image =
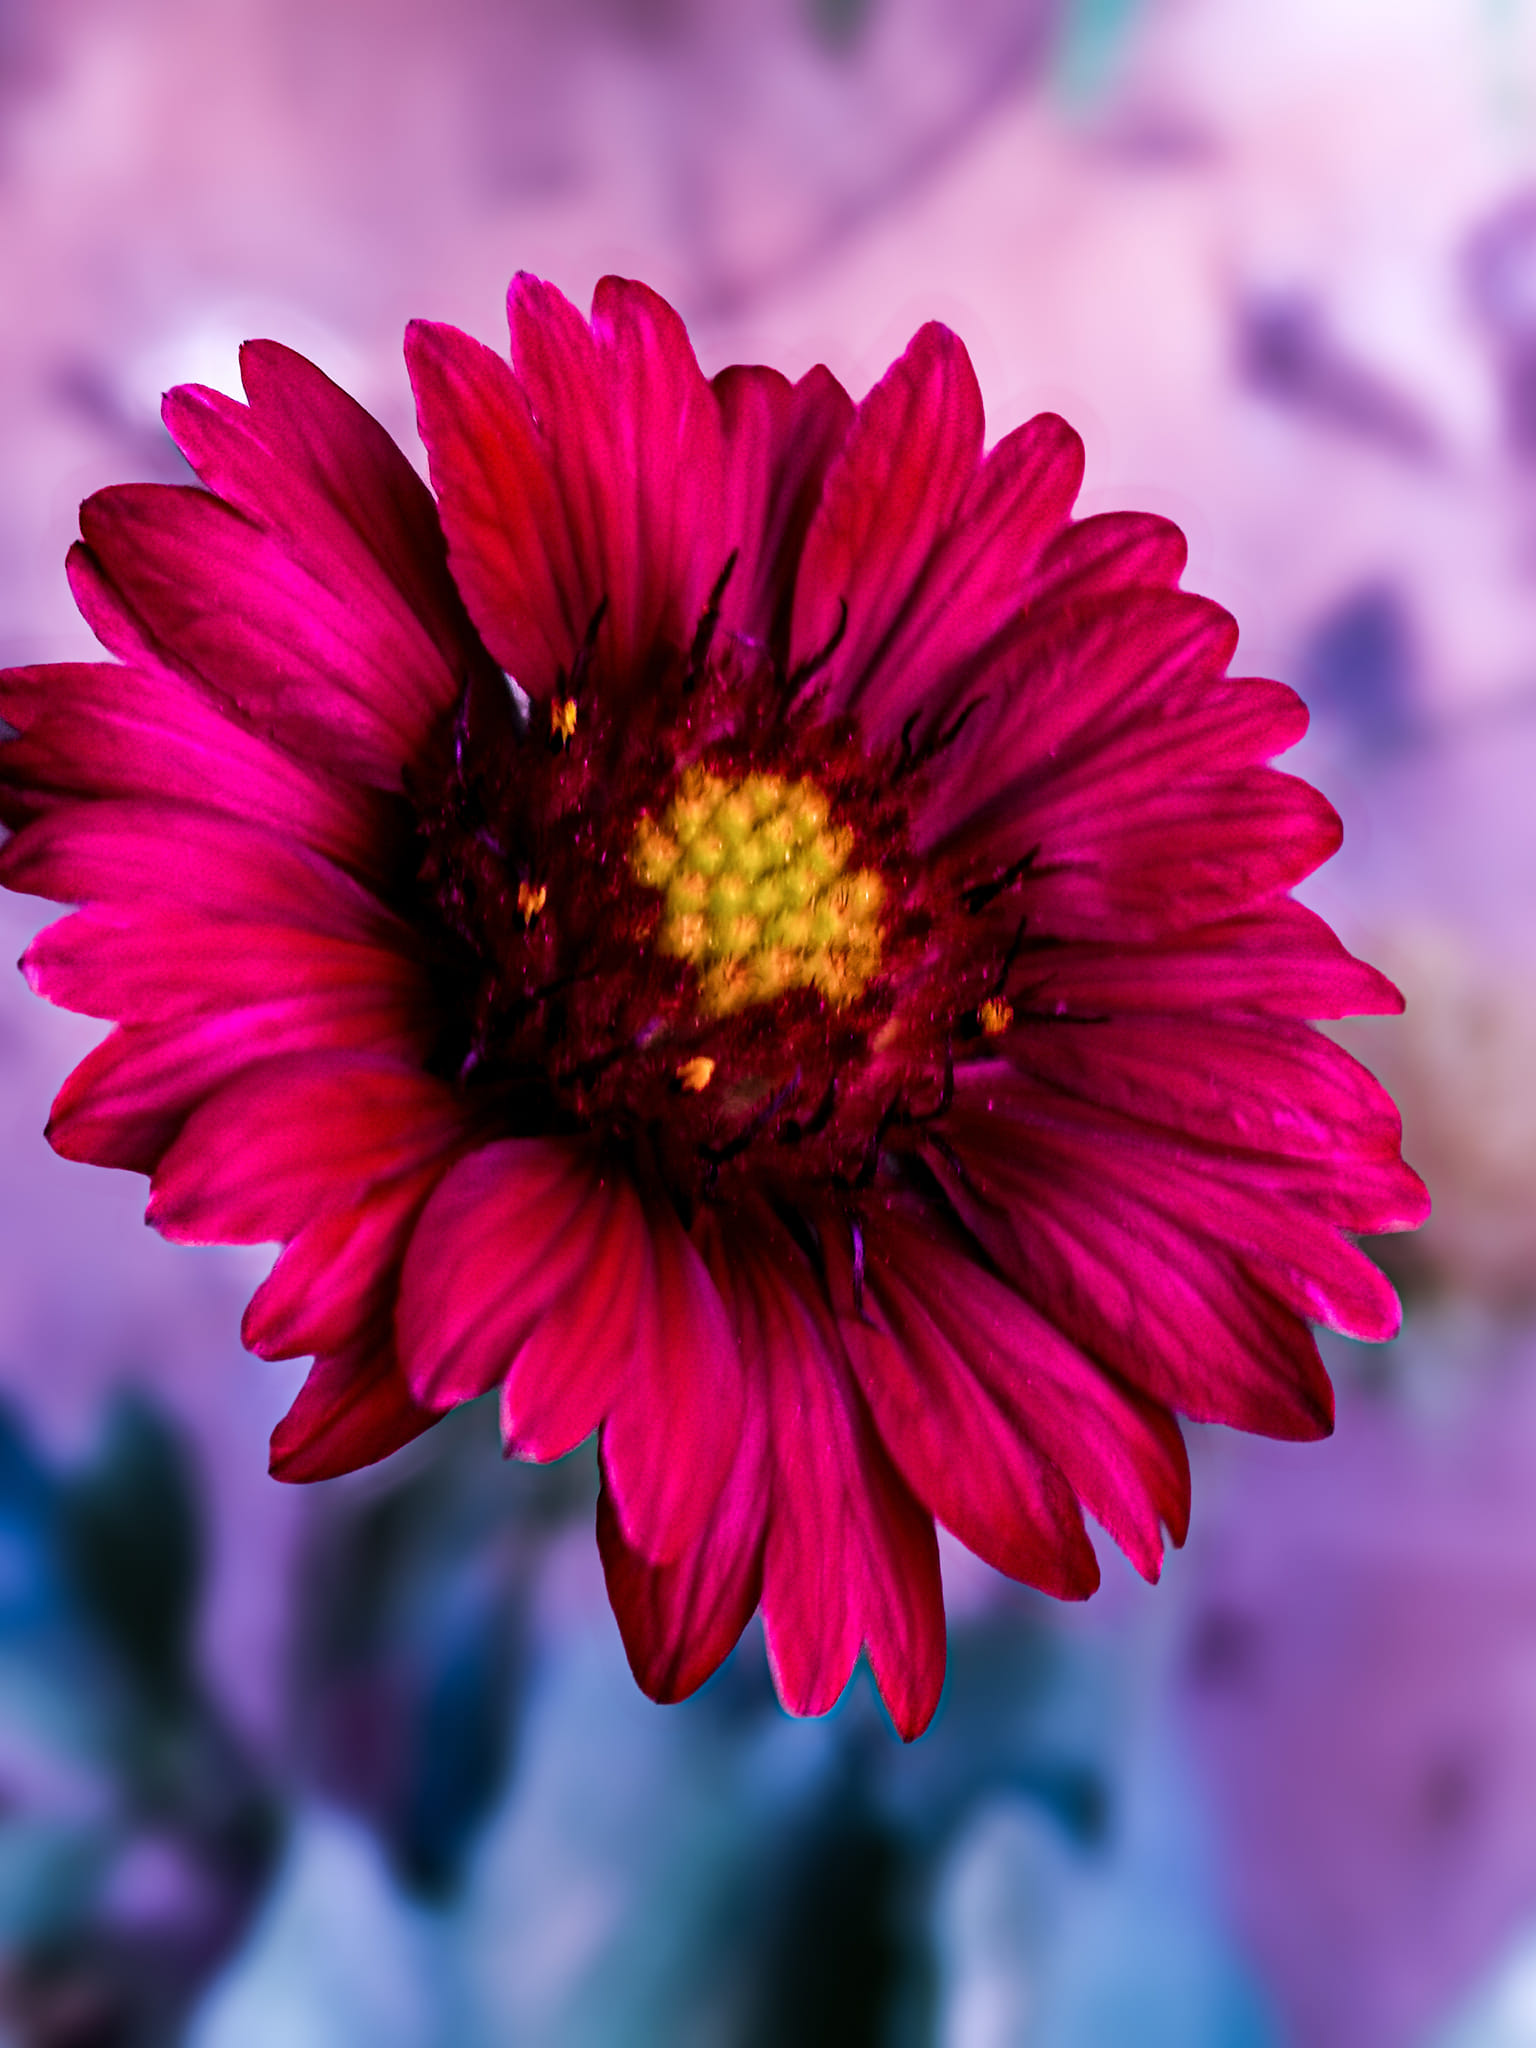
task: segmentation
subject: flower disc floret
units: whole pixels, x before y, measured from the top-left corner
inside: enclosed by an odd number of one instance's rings
[[[832,824],[828,799],[813,781],[753,773],[734,781],[697,766],[686,770],[661,820],[641,819],[629,858],[637,881],[662,895],[665,907],[657,941],[661,952],[690,962],[698,972],[703,1013],[717,1018],[798,988],[817,989],[833,1004],[848,1004],[866,988],[880,964],[880,910],[886,894],[881,876],[872,868],[851,868],[852,834]]]

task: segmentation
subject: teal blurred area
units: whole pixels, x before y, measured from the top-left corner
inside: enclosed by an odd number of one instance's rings
[[[531,267],[582,301],[605,269],[644,276],[685,313],[704,361],[825,362],[862,392],[924,318],[947,319],[973,349],[995,433],[1053,407],[1085,434],[1088,511],[1130,504],[1177,518],[1192,540],[1188,582],[1240,616],[1240,667],[1294,681],[1315,713],[1295,762],[1341,809],[1347,841],[1309,897],[1405,988],[1408,1015],[1340,1028],[1403,1102],[1407,1153],[1435,1191],[1436,1217],[1413,1243],[1380,1245],[1408,1305],[1404,1338],[1380,1351],[1333,1344],[1341,1424],[1325,1447],[1276,1446],[1193,1429],[1194,1531],[1153,1589],[1104,1549],[1106,1588],[1085,1610],[1056,1609],[945,1547],[951,1674],[933,1731],[903,1748],[863,1673],[826,1720],[792,1723],[775,1704],[757,1631],[695,1701],[661,1710],[636,1693],[607,1607],[592,1541],[593,1461],[505,1466],[490,1412],[466,1409],[382,1469],[305,1491],[267,1480],[265,1439],[302,1373],[240,1352],[239,1312],[269,1255],[169,1247],[142,1227],[143,1183],[62,1162],[42,1141],[46,1102],[101,1028],[0,989],[0,2048],[1532,2048],[1536,2048],[1536,182],[1536,0],[621,0],[0,0],[0,626],[8,661],[86,656],[61,569],[82,495],[110,481],[185,479],[157,416],[168,383],[234,384],[238,341],[269,333],[311,354],[417,451],[399,338],[418,313],[499,340],[506,276]],[[14,955],[51,912],[7,897],[0,934]]]

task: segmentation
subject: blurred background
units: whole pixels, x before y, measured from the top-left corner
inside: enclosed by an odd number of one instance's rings
[[[903,1750],[862,1676],[826,1721],[793,1724],[775,1707],[756,1630],[695,1702],[663,1711],[634,1692],[605,1602],[591,1537],[592,1463],[503,1468],[491,1414],[467,1409],[381,1470],[304,1492],[268,1482],[264,1439],[303,1372],[242,1355],[237,1322],[263,1256],[169,1248],[142,1227],[143,1183],[62,1163],[40,1137],[47,1100],[99,1029],[0,987],[0,2048],[1046,2048],[1536,2048],[1536,0],[558,0],[0,0],[0,642],[13,662],[86,655],[61,568],[81,496],[107,481],[184,477],[156,411],[169,382],[233,384],[238,340],[265,333],[301,347],[415,447],[399,337],[410,315],[450,319],[498,343],[507,275],[532,267],[582,301],[605,269],[644,276],[680,306],[705,362],[827,363],[860,393],[928,316],[958,327],[978,361],[994,435],[1051,406],[1087,438],[1086,509],[1156,509],[1190,533],[1190,583],[1240,616],[1243,667],[1296,682],[1316,713],[1297,762],[1344,812],[1347,844],[1309,896],[1404,985],[1409,1015],[1343,1033],[1396,1090],[1437,1217],[1417,1241],[1382,1247],[1409,1303],[1405,1336],[1380,1352],[1333,1343],[1341,1425],[1328,1446],[1300,1449],[1194,1430],[1195,1533],[1152,1591],[1106,1551],[1106,1590],[1084,1610],[1054,1609],[948,1549],[951,1677],[933,1732]],[[6,898],[0,936],[13,956],[51,912]]]

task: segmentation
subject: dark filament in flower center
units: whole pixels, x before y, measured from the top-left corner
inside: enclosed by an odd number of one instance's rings
[[[530,701],[489,672],[470,679],[431,770],[412,791],[425,847],[415,905],[442,995],[435,1066],[482,1102],[488,1126],[508,1135],[590,1131],[631,1152],[642,1170],[657,1173],[685,1211],[702,1198],[726,1200],[743,1180],[785,1197],[871,1177],[902,1131],[944,1105],[954,1038],[996,993],[998,959],[955,889],[941,890],[908,852],[903,763],[870,761],[852,728],[792,709],[784,672],[761,648],[710,627],[688,652],[663,655],[639,688],[613,690],[593,656],[601,614],[580,657],[545,701]]]

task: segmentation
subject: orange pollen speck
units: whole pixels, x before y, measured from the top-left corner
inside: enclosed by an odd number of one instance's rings
[[[551,736],[567,744],[575,732],[577,720],[577,705],[574,697],[561,700],[552,700],[550,706],[550,722]]]
[[[680,1063],[676,1071],[676,1077],[683,1091],[697,1093],[708,1087],[716,1067],[716,1061],[708,1056],[699,1055]]]
[[[534,920],[544,909],[547,898],[547,888],[541,884],[536,886],[524,881],[519,884],[518,895],[518,908],[526,926],[530,926]]]
[[[988,1035],[996,1035],[1006,1030],[1013,1020],[1014,1012],[1011,1003],[1002,997],[989,997],[980,1004],[978,1014],[983,1031]]]

